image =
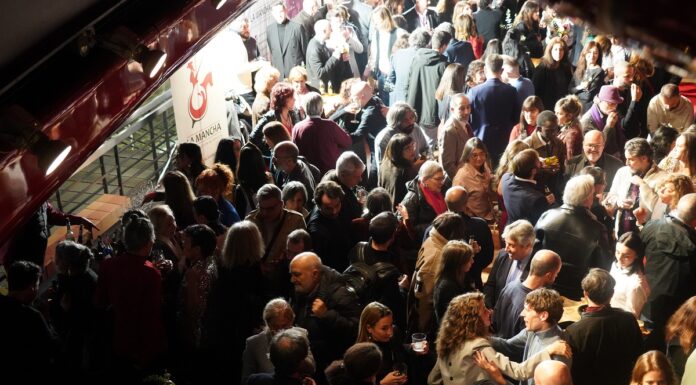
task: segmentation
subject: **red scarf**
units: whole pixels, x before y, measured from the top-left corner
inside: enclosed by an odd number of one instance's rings
[[[440,191],[434,192],[430,190],[419,181],[419,186],[423,194],[426,201],[433,209],[438,216],[447,210],[446,204],[443,195]]]

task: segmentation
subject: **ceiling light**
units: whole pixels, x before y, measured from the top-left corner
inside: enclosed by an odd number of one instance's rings
[[[137,36],[131,31],[124,27],[118,27],[112,34],[101,35],[97,37],[97,45],[105,48],[125,59],[137,61],[142,65],[144,73],[151,78],[158,74],[166,61],[167,54],[161,50],[157,49],[151,49],[140,42]]]
[[[225,4],[227,0],[211,0],[211,2],[215,9],[218,10]]]

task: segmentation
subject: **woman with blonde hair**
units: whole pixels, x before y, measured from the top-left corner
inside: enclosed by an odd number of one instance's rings
[[[307,84],[308,76],[307,70],[301,66],[295,66],[289,72],[287,80],[293,87],[297,96],[302,96],[307,94],[310,92],[315,92],[319,93],[319,90],[312,86]]]
[[[372,73],[378,82],[378,88],[379,96],[385,105],[389,105],[389,92],[384,89],[384,84],[392,69],[390,60],[394,41],[401,35],[408,32],[397,27],[392,18],[392,14],[386,6],[377,6],[372,13],[372,22],[375,28],[374,36],[372,36],[371,43],[369,49],[369,57],[368,64],[363,74],[364,78],[368,78]]]
[[[453,17],[455,5],[460,1],[458,0],[438,0],[436,5],[435,10],[438,16],[439,23],[447,22],[451,23]]]
[[[507,222],[507,214],[502,196],[502,184],[501,182],[504,175],[512,172],[511,165],[512,159],[519,153],[531,147],[521,140],[517,139],[510,142],[501,156],[498,166],[495,173],[495,184],[497,184],[496,190],[498,195],[498,201],[500,213],[499,224],[502,228]]]
[[[280,80],[280,72],[275,68],[271,66],[263,66],[256,74],[254,78],[254,88],[256,95],[251,107],[252,119],[252,126],[256,126],[257,120],[268,111],[270,106],[270,95],[272,87]]]
[[[173,211],[179,230],[196,223],[194,216],[192,205],[195,196],[188,179],[184,174],[178,171],[169,171],[164,177],[162,183],[165,191],[164,202]]]
[[[563,341],[556,341],[540,352],[521,363],[512,362],[509,358],[497,352],[492,348],[489,339],[490,317],[491,313],[485,306],[483,293],[476,292],[460,295],[452,299],[443,317],[437,337],[437,362],[428,379],[428,383],[441,383],[444,378],[450,379],[447,383],[462,384],[472,384],[478,381],[491,380],[489,373],[477,365],[476,361],[487,361],[497,366],[504,375],[516,380],[524,380],[532,377],[537,364],[545,360],[551,359],[551,355],[559,355],[570,356],[570,346]]]
[[[234,175],[228,166],[221,163],[215,163],[212,167],[205,170],[200,174],[196,180],[198,196],[208,195],[212,197],[217,201],[219,209],[221,213],[221,221],[223,225],[228,226],[240,221],[241,219],[234,206],[228,199],[232,194],[234,186]]]
[[[208,350],[211,369],[217,372],[213,374],[219,381],[223,378],[231,383],[238,382],[241,375],[241,364],[246,338],[255,334],[255,329],[259,324],[264,305],[270,299],[266,289],[269,283],[263,277],[260,266],[264,248],[261,234],[254,223],[246,220],[234,224],[228,231],[220,258],[215,259],[215,268],[209,293],[201,336],[201,342]],[[212,364],[226,362],[226,365]]]
[[[678,385],[677,378],[673,367],[669,360],[664,353],[656,350],[652,350],[641,355],[637,360],[634,367],[631,378],[631,385]],[[688,384],[688,382],[682,382],[682,384]]]
[[[453,16],[453,24],[455,28],[455,39],[462,41],[468,41],[472,46],[474,52],[474,56],[478,59],[483,55],[484,50],[483,43],[483,39],[479,36],[476,28],[476,24],[471,14],[463,13],[458,15]],[[463,0],[457,5],[465,3]]]

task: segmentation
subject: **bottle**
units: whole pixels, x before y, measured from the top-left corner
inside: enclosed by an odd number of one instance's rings
[[[84,244],[84,225],[82,224],[80,224],[78,234],[77,243],[82,244]]]
[[[329,81],[328,80],[327,85],[326,93],[330,94],[334,94],[333,89],[331,81]]]
[[[326,93],[325,83],[323,81],[319,81],[319,93],[322,95]]]
[[[97,243],[96,247],[94,251],[95,260],[100,261],[104,259],[105,257],[105,246],[100,235],[97,238]]]
[[[71,227],[70,221],[67,217],[66,219],[66,235],[65,240],[75,241],[75,237]]]

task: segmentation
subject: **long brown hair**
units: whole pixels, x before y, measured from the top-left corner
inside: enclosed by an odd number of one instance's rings
[[[536,122],[526,122],[524,115],[524,111],[529,111],[533,109],[537,109],[539,113],[545,110],[542,99],[535,95],[531,95],[526,98],[523,102],[520,113],[520,121],[519,119],[520,129],[526,133],[527,125],[531,125],[536,126]],[[524,137],[527,135],[523,135],[523,139]]]
[[[484,302],[484,295],[479,292],[462,294],[452,299],[443,317],[442,322],[437,337],[436,343],[438,356],[443,359],[448,356],[463,344],[465,341],[480,337],[484,338],[488,336],[488,330],[479,314],[479,310]]]
[[[665,328],[665,333],[666,341],[672,341],[673,339],[678,337],[680,345],[687,356],[693,351],[696,340],[696,296],[693,296],[683,303],[679,308],[669,319]]]
[[[598,50],[598,58],[596,64],[600,67],[602,66],[602,62],[603,56],[602,48],[598,42],[594,41],[588,41],[585,45],[579,57],[576,69],[574,75],[577,81],[582,81],[588,64],[585,57],[588,51],[593,48]]]
[[[435,97],[438,101],[442,101],[445,96],[462,92],[466,79],[466,71],[465,67],[458,63],[451,63],[446,68],[435,93]]]
[[[509,143],[508,144],[504,152],[501,156],[496,173],[496,179],[499,183],[503,175],[508,172],[513,172],[510,168],[511,162],[515,155],[526,149],[531,147],[521,140],[517,139]]]
[[[559,67],[560,63],[566,61],[567,51],[567,46],[565,42],[559,37],[555,37],[547,44],[545,52],[541,60],[544,65],[548,68],[554,69]],[[556,44],[560,44],[563,52],[563,56],[559,62],[555,61],[552,56],[552,49]]]
[[[539,13],[539,4],[535,1],[527,0],[522,6],[520,11],[514,21],[514,24],[517,24],[521,22],[526,26],[527,30],[531,31],[538,30],[539,26],[539,22],[533,18],[533,15]]]
[[[392,311],[386,306],[378,302],[372,302],[363,308],[360,318],[358,335],[356,343],[366,342],[370,342],[370,335],[367,329],[368,326],[372,328],[383,318],[388,316],[392,316]]]
[[[660,351],[654,350],[643,354],[637,359],[632,373],[631,384],[643,384],[643,377],[649,372],[654,371],[658,371],[662,373],[663,377],[666,381],[666,385],[677,385],[677,380],[674,369],[666,355]]]

